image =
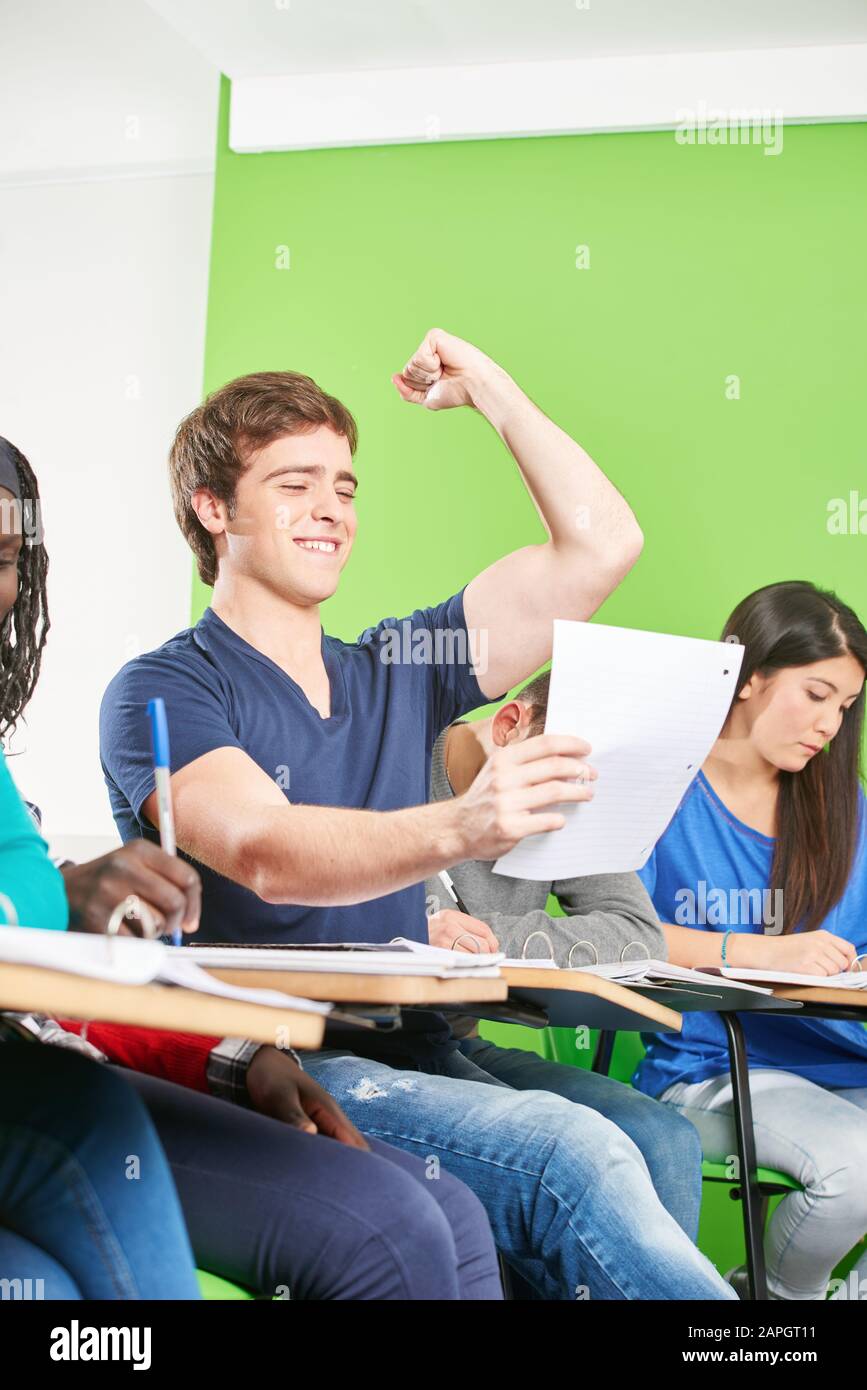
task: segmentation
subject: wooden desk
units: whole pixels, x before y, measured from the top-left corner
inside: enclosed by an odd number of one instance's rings
[[[465,977],[445,980],[431,976],[353,974],[343,972],[239,969],[208,967],[209,973],[226,982],[244,987],[274,989],[301,997],[337,1003],[355,1003],[429,1006],[502,1001],[507,999],[508,987],[503,978],[484,978],[475,980]]]
[[[682,1025],[680,1013],[662,1003],[639,994],[614,981],[585,972],[527,968],[503,967],[500,972],[510,988],[510,996],[544,1009],[551,1026],[584,1026],[609,1030],[680,1032]]]
[[[55,1017],[123,1024],[215,1036],[240,1036],[262,1043],[276,1044],[279,1029],[282,1045],[300,1049],[316,1049],[323,1044],[326,1016],[224,998],[168,985],[122,985],[45,968],[0,963],[0,1010],[41,1013]],[[280,981],[283,992],[289,992],[284,981]]]
[[[823,1005],[828,1004],[848,1007],[863,1012],[863,1017],[867,1020],[867,989],[847,989],[838,987],[777,985],[772,989],[775,998],[792,1002],[796,1001],[806,1005]]]

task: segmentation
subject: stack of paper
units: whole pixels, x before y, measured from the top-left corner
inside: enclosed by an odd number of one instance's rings
[[[867,990],[867,971],[857,969],[828,976],[752,968],[720,967],[720,974],[727,979],[738,981],[757,981],[804,986],[817,986]]]
[[[229,985],[212,977],[199,967],[184,948],[168,948],[162,942],[126,937],[51,931],[19,927],[1,927],[0,932],[0,963],[35,966],[125,985],[165,983],[227,998],[282,1008],[288,1008],[325,1015],[331,1012],[333,1005],[268,990],[252,990]]]
[[[588,973],[627,985],[686,984],[720,987],[722,980],[720,971],[706,972],[661,961],[644,959],[601,965],[573,967],[569,972],[549,960],[522,959],[505,961],[504,965],[510,968],[540,967],[574,973]],[[735,978],[734,983],[736,987],[752,993],[771,994],[771,989]],[[817,977],[811,977],[811,983],[818,983]],[[732,973],[726,970],[726,977]]]
[[[460,977],[497,978],[504,958],[503,953],[483,953],[447,950],[400,937],[387,944],[366,943],[312,944],[307,946],[207,945],[167,949],[174,958],[194,959],[209,967],[248,970],[286,971],[417,976],[451,979]]]

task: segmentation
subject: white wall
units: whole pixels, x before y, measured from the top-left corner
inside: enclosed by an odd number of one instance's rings
[[[828,47],[797,47],[749,51],[636,55],[563,61],[521,62],[239,78],[232,83],[229,146],[237,153],[358,145],[676,128],[683,123],[726,121],[750,114],[769,123],[862,120],[867,116],[867,43]]]
[[[867,111],[867,4],[860,0],[778,0],[653,0],[412,0],[316,0],[149,0],[149,5],[232,79],[229,145],[236,153],[387,143],[672,128],[685,119],[735,118],[754,111],[779,121],[863,120]]]
[[[52,627],[37,695],[10,746],[10,765],[21,790],[43,807],[47,835],[58,850],[79,858],[100,852],[116,839],[98,759],[97,714],[105,684],[129,655],[156,644],[188,622],[191,560],[170,512],[164,461],[174,426],[201,394],[218,83],[218,73],[140,0],[3,0],[4,41],[0,57],[0,430],[28,455],[39,477],[44,503]]]

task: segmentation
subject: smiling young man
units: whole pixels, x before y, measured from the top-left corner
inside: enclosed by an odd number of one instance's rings
[[[399,934],[426,941],[425,876],[465,859],[493,859],[524,837],[563,825],[559,804],[592,797],[587,745],[575,738],[543,737],[496,751],[462,797],[427,805],[431,750],[442,728],[526,678],[550,657],[554,616],[586,620],[623,578],[641,551],[641,533],[626,502],[577,443],[543,415],[503,370],[471,344],[434,328],[393,382],[402,399],[430,408],[473,407],[489,420],[515,458],[547,531],[547,540],[505,556],[444,602],[375,625],[353,644],[326,636],[319,606],[334,593],[355,541],[355,424],[347,409],[306,377],[291,372],[254,374],[223,386],[180,425],[169,470],[176,514],[214,598],[197,626],[125,666],[106,691],[101,718],[102,757],[114,813],[122,838],[155,837],[156,808],[144,704],[155,694],[165,698],[172,740],[172,782],[178,845],[203,876],[202,939],[216,941],[386,941]],[[440,1016],[414,1012],[394,1035],[350,1034],[342,1048],[309,1056],[305,1067],[345,1108],[362,1130],[443,1165],[482,1197],[501,1250],[544,1297],[570,1299],[584,1287],[596,1298],[723,1298],[733,1296],[659,1202],[637,1147],[609,1121],[560,1097],[501,1086],[461,1055]],[[409,654],[395,660],[396,633],[409,634]]]

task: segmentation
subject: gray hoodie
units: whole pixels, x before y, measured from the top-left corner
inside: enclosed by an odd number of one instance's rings
[[[467,911],[489,925],[508,958],[520,958],[532,932],[544,931],[552,946],[542,937],[534,937],[526,947],[526,957],[553,956],[559,966],[566,966],[573,945],[572,965],[577,966],[597,963],[592,949],[577,942],[592,942],[600,965],[619,961],[623,952],[626,959],[667,959],[667,946],[657,915],[643,884],[635,873],[605,874],[560,880],[552,883],[517,879],[493,873],[492,861],[464,861],[448,870]],[[430,801],[439,801],[455,796],[443,762],[447,729],[437,739],[432,756]],[[441,880],[435,876],[426,881],[427,909],[429,914],[455,906]],[[566,916],[557,918],[545,911],[549,893],[557,899]],[[453,1031],[460,1037],[466,1030],[454,1020]]]

